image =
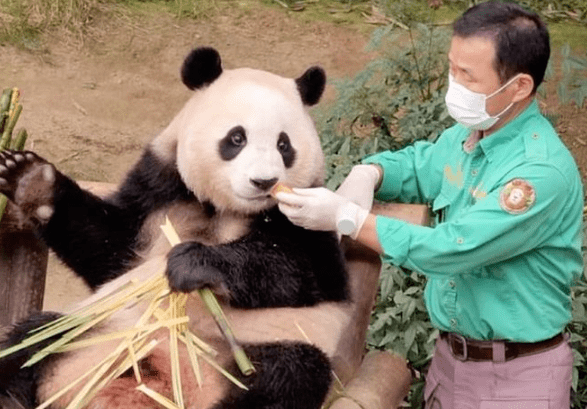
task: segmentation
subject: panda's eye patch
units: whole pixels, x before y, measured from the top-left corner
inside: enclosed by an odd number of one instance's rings
[[[227,134],[219,143],[219,153],[222,159],[226,161],[234,159],[240,152],[243,149],[247,142],[245,130],[242,126],[236,126],[230,130]]]
[[[277,144],[277,148],[281,155],[283,159],[285,167],[289,168],[293,165],[295,158],[296,154],[295,150],[291,144],[289,136],[284,132],[280,132]]]

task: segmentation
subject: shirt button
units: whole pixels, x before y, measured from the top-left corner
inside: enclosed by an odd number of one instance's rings
[[[474,176],[476,176],[478,174],[478,170],[474,169],[471,171],[471,175]]]
[[[456,240],[457,244],[462,244],[464,243],[464,239],[462,237],[458,237]]]
[[[455,320],[454,318],[450,320],[450,324],[452,328],[456,328],[458,323],[456,319]]]
[[[532,135],[533,140],[534,138],[536,141],[539,137],[539,135],[535,133]]]
[[[453,280],[452,279],[449,283],[449,286],[454,289],[456,286],[456,282]]]

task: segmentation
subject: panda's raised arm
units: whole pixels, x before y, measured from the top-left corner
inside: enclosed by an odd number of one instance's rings
[[[40,235],[51,249],[91,287],[95,288],[128,270],[136,259],[135,249],[138,232],[146,216],[172,200],[191,197],[174,167],[165,165],[147,150],[129,174],[119,190],[110,198],[104,200],[80,188],[77,183],[61,173],[51,164],[32,152],[19,153],[7,151],[0,155],[0,191],[8,196],[35,225]]]
[[[348,299],[348,279],[343,256],[334,233],[310,231],[294,226],[276,209],[272,209],[259,217],[253,225],[251,233],[237,241],[219,246],[204,246],[195,242],[187,242],[174,247],[169,256],[167,273],[171,287],[177,291],[190,292],[208,286],[221,295],[227,295],[231,305],[240,308],[257,308],[291,306],[308,306],[323,301],[340,301]]]

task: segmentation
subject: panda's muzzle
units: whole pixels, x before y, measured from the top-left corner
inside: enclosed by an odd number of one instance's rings
[[[251,184],[257,188],[258,189],[264,191],[268,191],[277,183],[278,179],[278,178],[274,177],[276,178],[266,179],[250,179]]]

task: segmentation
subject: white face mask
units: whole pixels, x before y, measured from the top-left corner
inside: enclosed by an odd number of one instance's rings
[[[448,111],[452,118],[462,125],[472,130],[486,130],[492,127],[500,118],[505,112],[513,106],[513,102],[508,105],[504,110],[495,116],[490,116],[486,110],[486,100],[497,94],[512,83],[519,76],[516,75],[500,88],[489,95],[475,92],[456,82],[453,77],[449,72],[449,85],[445,100]]]

